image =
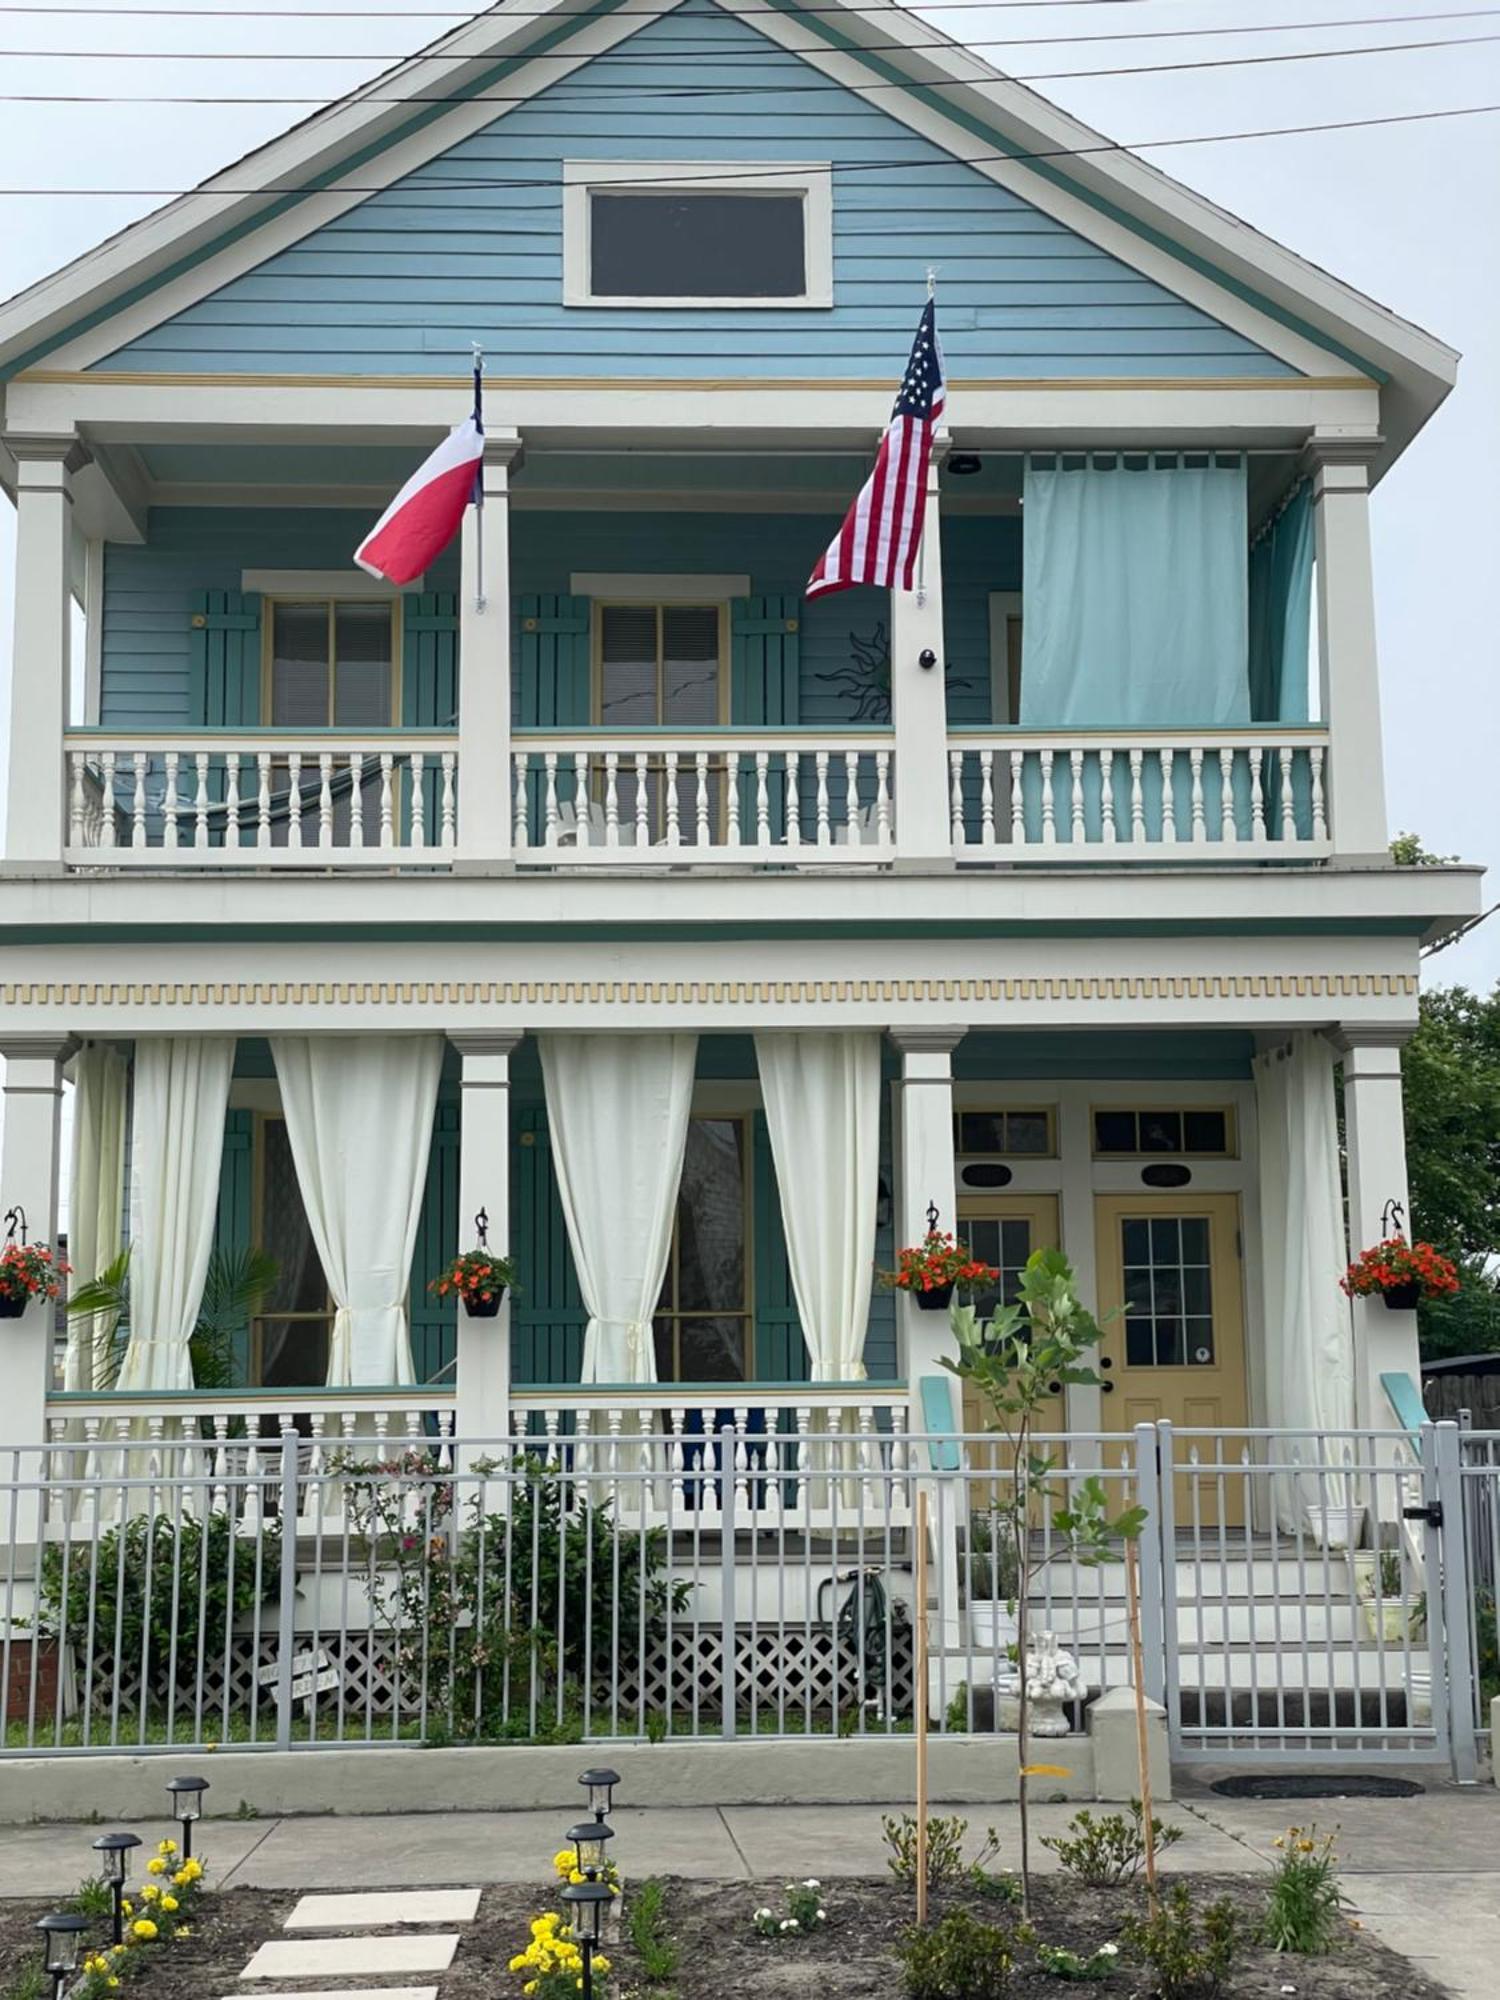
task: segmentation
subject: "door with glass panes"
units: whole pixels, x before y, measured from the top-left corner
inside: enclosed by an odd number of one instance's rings
[[[1037,1250],[1057,1247],[1059,1239],[1059,1197],[1050,1194],[1010,1195],[969,1193],[959,1195],[959,1237],[969,1245],[974,1257],[998,1272],[998,1280],[989,1288],[972,1296],[981,1318],[987,1318],[1000,1303],[1014,1303],[1025,1261]],[[971,1387],[965,1384],[963,1400],[963,1428],[972,1435],[989,1427],[982,1402]],[[1064,1429],[1064,1400],[1061,1394],[1047,1398],[1037,1417],[1037,1430],[1050,1432]]]
[[[1105,1324],[1101,1351],[1110,1358],[1117,1391],[1109,1416],[1112,1430],[1167,1419],[1180,1429],[1213,1432],[1242,1428],[1248,1421],[1238,1197],[1231,1194],[1110,1196],[1096,1198],[1099,1303]],[[1241,1521],[1240,1496],[1231,1483],[1226,1490],[1225,1525]],[[1209,1482],[1194,1481],[1199,1509],[1215,1506]],[[1178,1514],[1194,1503],[1186,1481],[1178,1481]],[[1199,1442],[1200,1455],[1211,1458],[1214,1449]]]

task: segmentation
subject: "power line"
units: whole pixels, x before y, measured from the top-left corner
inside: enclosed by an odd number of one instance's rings
[[[1327,19],[1150,29],[1124,29],[1062,34],[1036,34],[964,41],[962,46],[972,48],[1223,37],[1486,18],[1500,11],[1493,7],[1473,7]],[[447,16],[399,10],[366,9],[354,11],[230,7],[209,9],[135,8],[39,8],[0,2],[0,14],[95,15],[108,19],[172,18],[339,20],[473,18],[465,12]],[[977,7],[996,12],[1007,0],[922,0],[922,4],[945,12]],[[788,19],[784,9],[746,4],[736,8],[734,19],[767,16]],[[846,7],[809,4],[797,7],[797,16],[835,16],[848,13]],[[367,57],[353,50],[345,57],[327,55],[310,59],[403,61],[411,57]],[[926,42],[902,42],[903,49],[953,47],[952,37]],[[647,23],[666,18],[673,9],[645,11],[631,18]],[[548,17],[506,7],[505,22]],[[900,7],[900,17],[929,26],[911,7]],[[1105,0],[1055,0],[1058,5],[1103,4]],[[1024,0],[1024,5],[1053,4],[1053,0]],[[543,52],[560,60],[567,58],[554,52]],[[1126,0],[1108,0],[1108,4],[1126,4]],[[670,58],[674,52],[664,51],[661,59]],[[25,52],[30,54],[91,52]],[[254,52],[246,52],[244,59],[254,59]]]
[[[1019,164],[1111,154],[1129,154],[1155,150],[1416,124],[1499,113],[1500,102],[1414,112],[1128,142],[1104,141],[1086,146],[914,159],[908,158],[836,163],[830,171],[836,178],[886,171],[914,172],[953,165]],[[232,188],[98,188],[0,187],[0,198],[86,198],[173,199],[199,194],[225,200],[281,196],[306,199],[377,195],[387,191],[386,185],[347,185],[316,188],[270,184]],[[531,189],[556,192],[559,183],[555,177],[445,178],[425,184],[436,192]],[[771,161],[748,175],[758,185],[784,174],[805,180],[806,166],[784,168]],[[728,185],[748,177],[746,168],[709,173],[694,169],[694,186],[716,183]]]
[[[1276,52],[1261,55],[1209,58],[1173,63],[1127,65],[1055,71],[1007,73],[1006,80],[1025,84],[1066,80],[1164,74],[1432,50],[1500,42],[1500,32],[1324,50]],[[633,102],[730,96],[847,92],[851,86],[833,80],[781,84],[731,83],[656,87],[644,90],[626,81],[564,79],[551,88],[577,94],[626,96]],[[0,103],[303,106],[329,103],[327,96],[79,93],[0,93]],[[392,96],[359,89],[357,101],[367,104],[472,104],[517,105],[533,101],[535,94],[416,93]],[[924,79],[923,88],[971,89],[972,79]],[[910,89],[907,82],[876,81],[858,86],[860,91]]]

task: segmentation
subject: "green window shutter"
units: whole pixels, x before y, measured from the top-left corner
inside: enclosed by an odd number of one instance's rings
[[[405,728],[456,728],[458,713],[458,599],[453,592],[409,594],[402,600],[402,721]]]
[[[591,616],[590,599],[565,595],[526,595],[519,600],[517,646],[517,726],[537,728],[587,726],[593,721],[590,648]]]
[[[757,1378],[770,1382],[807,1381],[811,1372],[792,1285],[769,1131],[763,1112],[755,1113],[753,1129],[753,1208],[756,1347],[755,1362]]]
[[[261,602],[259,594],[234,591],[210,591],[199,594],[191,616],[193,721],[206,726],[231,729],[257,727],[261,721]]]
[[[225,1256],[242,1253],[253,1246],[254,1113],[239,1109],[227,1112],[215,1222],[214,1251]],[[236,1380],[248,1383],[250,1370],[250,1331],[247,1323],[235,1332]]]
[[[731,722],[735,727],[795,726],[800,718],[800,666],[799,651],[802,599],[796,595],[772,595],[734,599],[731,608]]]
[[[515,1139],[511,1251],[518,1263],[519,1292],[512,1305],[512,1375],[515,1382],[532,1384],[577,1383],[581,1377],[584,1328],[587,1322],[553,1170],[545,1111],[536,1107],[517,1109],[512,1122]]]
[[[459,1162],[460,1106],[455,1099],[438,1103],[409,1280],[408,1307],[415,1378],[419,1383],[439,1381],[452,1385],[456,1352],[457,1300],[440,1300],[429,1288],[430,1281],[459,1251]]]

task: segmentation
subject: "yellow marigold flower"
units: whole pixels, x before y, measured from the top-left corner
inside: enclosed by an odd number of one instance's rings
[[[607,1974],[611,1968],[611,1963],[607,1957],[600,1955],[596,1955],[593,1960],[593,1969],[598,1972]]]
[[[159,1843],[158,1852],[163,1855],[174,1855],[177,1851],[177,1843],[168,1837]]]
[[[131,1900],[127,1898],[123,1898],[121,1904],[121,1909],[123,1914],[129,1915],[133,1914],[134,1906]]]
[[[151,1859],[147,1864],[147,1872],[156,1876],[166,1872],[167,1863],[158,1856]]]
[[[1313,1853],[1315,1844],[1312,1840],[1303,1839],[1298,1844],[1297,1851],[1304,1854]]]
[[[181,1939],[190,1937],[192,1933],[191,1925],[183,1924],[178,1927],[175,1933],[176,1938]]]
[[[527,1961],[526,1954],[520,1954],[509,1960],[508,1970],[513,1973],[521,1971],[525,1968]]]
[[[581,1884],[585,1879],[582,1871],[575,1869],[570,1871],[568,1878],[570,1884]]]
[[[158,1935],[158,1926],[148,1918],[140,1918],[132,1924],[132,1931],[137,1937],[147,1940],[155,1939]]]
[[[177,1898],[169,1894],[164,1894],[161,1898],[161,1909],[167,1913],[174,1912],[179,1908],[179,1902]]]
[[[202,1877],[203,1871],[202,1863],[194,1858],[185,1861],[183,1865],[183,1871],[189,1879],[195,1881]]]
[[[144,1888],[142,1894],[143,1900],[148,1903],[156,1901],[162,1893],[160,1888],[155,1884],[147,1884]]]
[[[112,1989],[118,1988],[121,1982],[118,1976],[110,1975],[107,1981],[107,1986]]]
[[[534,1980],[525,1984],[522,1989],[524,1995],[532,1995],[536,1993],[538,1989],[538,1982]]]

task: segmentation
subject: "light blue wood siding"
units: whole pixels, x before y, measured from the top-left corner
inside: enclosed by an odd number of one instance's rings
[[[954,375],[1143,377],[1294,374],[1286,365],[916,135],[885,111],[845,91],[705,0],[688,3],[418,171],[107,358],[101,367],[210,371],[424,373],[467,371],[471,339],[484,341],[497,374],[563,377],[582,375],[875,376],[894,380],[909,343],[928,263],[942,267],[941,326]],[[564,158],[835,162],[834,307],[815,310],[564,309],[562,302],[561,169]]]

